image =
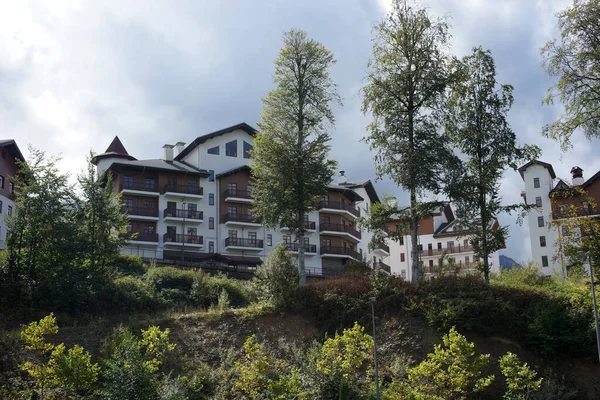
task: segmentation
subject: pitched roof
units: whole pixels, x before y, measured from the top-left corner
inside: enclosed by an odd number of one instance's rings
[[[552,179],[556,179],[556,175],[551,164],[537,160],[533,160],[518,168],[518,170],[523,180],[524,178],[524,171],[529,167],[536,164],[542,165],[544,168],[548,169]]]
[[[137,160],[133,156],[129,155],[127,151],[118,137],[119,136],[115,136],[115,137],[104,153],[94,156],[91,160],[93,164],[97,164],[100,159],[107,158],[123,158],[129,160]]]
[[[463,220],[459,219],[455,219],[448,223],[444,223],[440,225],[434,234],[434,238],[442,236],[454,236],[463,235],[469,233],[469,229],[462,225]],[[499,225],[497,219],[493,219],[488,226],[490,229],[499,228]],[[479,220],[476,219],[470,222],[475,222]]]
[[[25,159],[16,143],[14,139],[6,139],[4,140],[0,140],[0,147],[7,147],[7,148],[9,152],[13,157],[25,162]]]
[[[194,167],[184,162],[176,161],[168,162],[162,159],[150,159],[146,160],[125,160],[112,163],[109,168],[112,169],[145,169],[170,172],[175,173],[183,173],[188,175],[190,174],[198,176],[207,177],[210,175],[208,171]]]
[[[592,176],[592,177],[587,180],[582,184],[582,188],[586,188],[588,186],[592,183],[599,178],[600,178],[600,171],[597,172],[597,173]]]
[[[194,149],[194,148],[210,139],[232,132],[236,130],[240,130],[244,131],[250,135],[254,137],[257,131],[256,129],[249,125],[245,123],[241,123],[236,125],[226,128],[198,137],[192,142],[179,154],[175,158],[175,160],[180,161]]]
[[[372,203],[380,203],[380,199],[377,193],[371,180],[367,179],[360,180],[352,180],[340,185],[347,186],[351,188],[364,187]]]
[[[250,172],[251,168],[247,165],[242,165],[222,172],[216,175],[217,178],[234,174],[241,171],[246,171]]]
[[[341,193],[349,199],[353,201],[353,202],[362,201],[364,200],[364,198],[356,193],[356,192],[352,190],[352,188],[346,185],[341,185],[332,183],[327,186],[328,191],[338,192]]]

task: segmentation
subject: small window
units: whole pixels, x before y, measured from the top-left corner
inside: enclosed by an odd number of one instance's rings
[[[214,230],[215,228],[215,218],[213,217],[209,217],[209,228],[210,230]]]
[[[4,188],[4,177],[0,175],[0,188]]]
[[[421,252],[423,251],[423,246],[422,244],[418,244],[418,251]]]
[[[226,146],[226,156],[233,157],[237,157],[237,140],[236,140],[226,143],[225,148]]]
[[[404,236],[400,236],[399,240],[399,244],[402,245],[404,245]]]
[[[272,246],[272,234],[267,234],[267,239],[266,237],[267,245],[268,246]]]
[[[548,257],[546,256],[542,256],[542,266],[544,267],[548,267],[549,263],[548,265]]]
[[[469,264],[470,260],[470,257],[469,256],[465,256],[465,264]]]
[[[539,239],[540,243],[540,247],[546,247],[546,240],[545,236],[540,236]]]
[[[469,240],[467,239],[466,238],[463,242],[463,245],[466,249],[469,245]]]
[[[228,230],[228,237],[231,238],[237,238],[237,230]]]
[[[155,229],[154,225],[146,224],[143,228],[143,232],[145,235],[149,235],[154,234]]]
[[[9,205],[7,208],[7,212],[8,216],[11,216],[12,214],[12,206]]]
[[[219,155],[219,146],[214,146],[216,147],[209,148],[207,152],[209,153],[207,154]]]
[[[255,232],[248,232],[248,238],[250,242],[255,243],[257,239],[257,233]]]
[[[209,193],[209,205],[214,205],[214,193]]]
[[[538,219],[538,227],[544,227],[545,223],[544,222],[544,218],[543,216],[539,216]]]
[[[449,249],[453,249],[454,247],[454,241],[450,241],[448,242],[447,243],[447,248]]]
[[[123,202],[126,208],[130,210],[133,208],[133,203],[134,205],[133,199],[123,199]]]
[[[214,245],[214,241],[209,241],[209,253],[213,253],[215,252]]]
[[[400,255],[400,260],[401,262],[405,262],[405,255],[406,254],[402,253]]]
[[[541,178],[538,177],[534,178],[534,188],[540,188],[540,179]]]
[[[209,182],[214,182],[215,178],[214,170],[209,170]]]
[[[131,223],[130,222],[127,226],[127,233],[130,234],[133,232],[133,227]]]
[[[0,201],[0,215],[2,213],[3,209],[3,204],[1,200]]]
[[[134,184],[134,180],[133,176],[124,176],[124,187],[127,188],[133,188]]]
[[[153,189],[155,185],[155,179],[152,177],[146,177],[145,180],[145,187],[151,189]]]
[[[538,196],[537,198],[536,196],[536,206],[541,207],[542,205],[542,198]]]
[[[429,260],[429,266],[431,269],[434,265],[434,261],[433,260]]]
[[[250,152],[253,148],[254,147],[250,144],[244,141],[243,144],[243,158],[249,159],[250,157]]]
[[[291,236],[287,235],[284,235],[283,238],[284,243],[289,244],[293,243],[292,242]]]
[[[440,242],[437,243],[437,248],[438,250],[442,250],[442,243]]]

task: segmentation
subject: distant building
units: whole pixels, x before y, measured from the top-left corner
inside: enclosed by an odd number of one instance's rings
[[[600,170],[585,182],[583,175],[583,170],[577,166],[571,169],[572,180],[570,185],[560,179],[556,180],[556,175],[551,164],[535,160],[520,167],[519,171],[525,183],[525,189],[521,194],[527,204],[534,205],[538,207],[528,213],[528,220],[533,261],[542,268],[542,272],[547,275],[560,274],[566,273],[565,266],[565,261],[558,252],[558,241],[562,233],[556,222],[566,217],[566,207],[572,205],[577,206],[580,216],[589,216],[600,215],[600,211],[597,207],[593,207],[593,203],[600,204]],[[573,196],[554,196],[559,191],[568,191],[573,187],[580,188],[584,194]]]
[[[25,160],[14,139],[8,140],[0,140],[0,249],[6,249],[6,244],[7,228],[5,218],[14,212],[15,187],[14,177],[18,171],[17,160],[24,162]]]

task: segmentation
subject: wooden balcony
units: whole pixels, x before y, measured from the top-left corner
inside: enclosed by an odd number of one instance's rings
[[[166,244],[181,244],[186,245],[186,244],[199,246],[203,245],[203,236],[196,235],[182,234],[177,234],[167,233],[163,235],[163,242]]]
[[[314,221],[304,221],[304,229],[308,231],[315,231],[316,229],[316,222]],[[290,229],[291,228],[282,226],[281,229],[282,231],[285,230],[289,231]]]
[[[163,193],[168,194],[168,193],[179,194],[183,194],[192,196],[197,197],[203,197],[203,187],[195,185],[191,185],[169,184],[165,184]]]
[[[223,215],[221,219],[221,223],[228,224],[234,223],[245,224],[251,224],[260,225],[262,220],[251,215],[239,213],[228,213]]]
[[[440,249],[426,249],[419,252],[420,256],[426,257],[429,256],[437,256],[441,255],[445,252],[447,254],[452,254],[472,252],[475,251],[471,245],[463,246],[465,245],[458,245],[456,246]]]
[[[360,210],[353,206],[349,205],[344,202],[340,201],[327,201],[323,200],[318,203],[317,208],[320,210],[325,209],[334,210],[345,211],[351,214],[356,217],[360,217]]]
[[[127,182],[127,181],[120,185],[120,191],[138,192],[142,192],[151,193],[154,195],[159,195],[159,189],[157,185],[144,182],[145,181],[134,181],[132,182]]]
[[[326,223],[320,223],[319,230],[321,233],[325,231],[329,232],[333,232],[346,233],[350,235],[359,240],[361,239],[361,232],[357,230],[351,226],[346,224]]]
[[[251,191],[247,189],[228,189],[223,192],[223,197],[226,201],[243,202],[247,203],[252,201]]]
[[[238,247],[249,248],[259,250],[263,248],[263,240],[245,238],[229,237],[225,239],[225,247]]]
[[[380,269],[384,271],[389,274],[391,274],[391,267],[388,265],[380,261],[379,261],[375,263],[375,269]]]
[[[158,211],[156,208],[144,207],[134,207],[124,206],[123,209],[124,212],[131,216],[153,217],[158,218]]]
[[[203,211],[192,210],[184,209],[174,209],[166,208],[163,213],[163,217],[166,219],[179,219],[184,220],[184,219],[192,221],[203,221]]]
[[[361,258],[360,254],[354,250],[350,248],[341,246],[321,246],[321,255],[326,256],[337,256],[348,257],[352,258],[356,260],[360,260]]]
[[[302,247],[297,243],[286,243],[286,249],[289,251],[294,252],[298,252],[300,247]],[[311,244],[307,245],[303,245],[305,253],[312,253],[316,254],[317,253],[317,249],[315,244]]]

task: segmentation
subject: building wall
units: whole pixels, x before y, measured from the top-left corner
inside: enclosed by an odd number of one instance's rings
[[[14,194],[10,193],[9,189],[10,187],[10,182],[14,182],[14,177],[17,172],[17,165],[15,159],[6,148],[0,146],[0,174],[3,178],[4,182],[0,189],[0,199],[1,203],[0,210],[0,249],[6,249],[6,243],[7,227],[5,218],[8,216],[9,210],[15,210],[14,199]]]

